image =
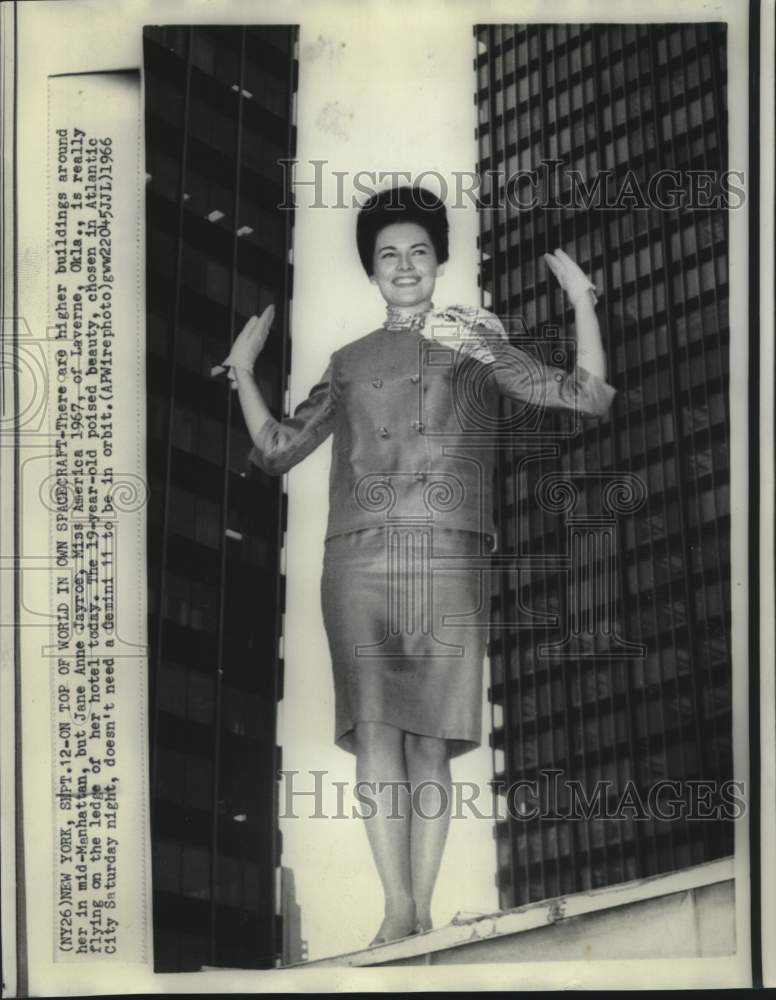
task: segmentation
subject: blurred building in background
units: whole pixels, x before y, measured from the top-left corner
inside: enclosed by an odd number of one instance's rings
[[[693,170],[712,171],[709,192],[721,194],[720,173],[727,168],[725,24],[520,25],[475,27],[479,166],[485,186],[480,235],[482,304],[510,321],[518,342],[557,364],[571,364],[573,315],[540,257],[560,246],[596,281],[611,383],[619,390],[609,418],[578,424],[557,414],[499,446],[498,481],[500,559],[493,609],[492,669],[493,743],[497,787],[543,777],[544,800],[560,817],[571,802],[564,782],[576,780],[590,797],[607,781],[610,808],[631,787],[644,802],[659,780],[683,781],[681,792],[663,796],[689,802],[694,781],[719,783],[731,778],[730,526],[728,376],[728,255],[726,210],[693,195]],[[733,854],[733,823],[717,817],[703,821],[642,819],[636,808],[621,819],[508,819],[497,826],[498,884],[503,908],[678,869]],[[539,167],[551,159],[537,207],[505,207],[504,180]],[[695,207],[660,210],[639,199],[659,170],[679,171],[657,194],[680,188]],[[513,182],[513,200],[527,206],[537,187],[527,173]],[[576,170],[589,200],[562,208],[572,189]],[[719,792],[703,793],[707,803],[726,811]],[[608,192],[608,206],[592,190],[597,177]]]
[[[204,965],[270,968],[282,952],[283,933],[280,913],[280,849],[276,803],[276,711],[283,675],[279,646],[284,581],[280,563],[286,504],[280,481],[249,473],[246,461],[250,445],[235,394],[209,375],[249,316],[274,301],[277,311],[273,332],[256,370],[263,393],[275,415],[282,414],[290,359],[288,312],[291,295],[292,213],[277,208],[286,201],[285,174],[278,160],[294,156],[297,30],[290,26],[214,27],[147,27],[144,33],[147,199],[147,452],[150,499],[148,535],[150,615],[153,887],[155,968],[159,971],[195,970]]]
[[[279,958],[279,963],[283,965],[296,964],[307,960],[307,943],[302,937],[301,909],[296,899],[296,891],[294,873],[289,867],[281,866],[281,912],[283,917],[282,932],[282,952]]]

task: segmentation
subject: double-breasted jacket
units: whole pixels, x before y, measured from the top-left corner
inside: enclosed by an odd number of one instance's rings
[[[333,434],[327,537],[385,524],[425,524],[493,535],[492,482],[496,449],[518,446],[523,436],[538,432],[545,409],[568,411],[580,418],[596,418],[607,414],[616,390],[599,377],[578,365],[572,370],[543,363],[527,349],[512,345],[503,333],[493,336],[493,316],[490,323],[470,323],[463,341],[455,329],[447,330],[448,336],[429,336],[425,329],[392,330],[381,327],[333,352],[324,373],[289,418],[268,418],[255,437],[250,460],[271,476],[285,473]],[[499,407],[499,396],[512,400],[512,406]]]

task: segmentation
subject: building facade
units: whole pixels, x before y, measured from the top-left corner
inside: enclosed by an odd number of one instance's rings
[[[733,839],[731,719],[730,558],[728,363],[729,340],[726,169],[725,24],[490,25],[475,27],[479,161],[482,190],[480,250],[483,304],[507,319],[515,340],[556,363],[570,363],[573,354],[572,315],[541,258],[544,252],[563,247],[596,282],[611,384],[619,390],[608,419],[580,423],[553,414],[526,432],[514,431],[498,444],[498,516],[500,542],[491,645],[495,780],[506,810],[496,829],[500,901],[503,908],[678,869],[733,854]],[[523,781],[522,799],[507,791]],[[716,200],[698,197],[699,182]]]
[[[282,947],[279,959],[279,964],[286,965],[298,964],[307,960],[307,943],[302,937],[302,928],[301,909],[297,901],[295,879],[292,869],[282,865],[281,872],[281,911],[283,919],[282,926]]]
[[[283,678],[279,643],[284,581],[280,563],[286,504],[280,481],[249,473],[247,462],[250,443],[236,399],[225,381],[209,377],[248,318],[274,302],[277,312],[271,336],[257,366],[257,380],[274,414],[282,414],[290,359],[288,317],[291,295],[292,212],[278,208],[287,202],[281,159],[294,156],[297,31],[289,26],[147,27],[144,33],[147,199],[147,452],[150,498],[148,525],[151,773],[155,968],[159,971],[197,970],[205,965],[263,968],[274,966],[282,948],[276,790],[276,709]]]

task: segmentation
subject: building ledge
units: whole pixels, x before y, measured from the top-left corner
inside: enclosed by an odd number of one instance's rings
[[[485,914],[458,913],[448,925],[431,931],[376,947],[286,966],[282,968],[363,967],[367,966],[617,958],[685,957],[733,954],[735,950],[733,885],[734,863],[731,857],[670,873],[525,905],[511,910]]]

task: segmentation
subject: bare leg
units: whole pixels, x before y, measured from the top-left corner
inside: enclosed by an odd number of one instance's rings
[[[367,835],[385,895],[385,917],[373,943],[398,939],[412,933],[415,927],[415,905],[413,900],[410,861],[410,810],[406,785],[407,777],[402,730],[387,724],[375,722],[361,722],[356,725],[355,734],[358,781],[374,783],[376,790],[368,792],[376,804],[375,816],[369,816],[364,806]]]
[[[405,751],[408,775],[413,794],[413,809],[411,821],[411,857],[412,891],[416,906],[417,925],[423,931],[431,928],[431,901],[449,828],[451,793],[451,780],[447,740],[405,733]],[[430,783],[427,787],[417,788],[424,782]]]

